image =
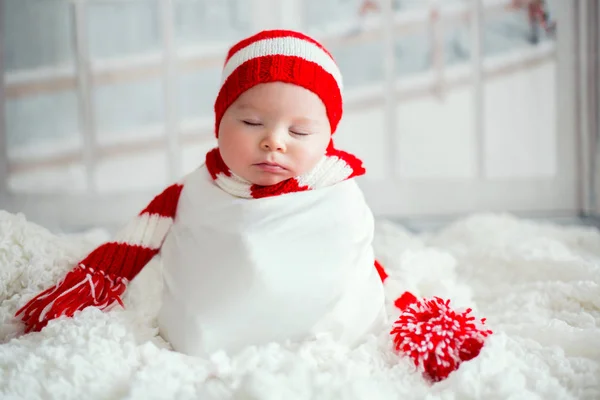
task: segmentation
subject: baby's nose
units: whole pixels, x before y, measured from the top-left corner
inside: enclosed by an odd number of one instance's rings
[[[261,146],[263,150],[272,151],[281,151],[285,150],[285,145],[282,140],[281,140],[273,135],[269,135],[261,142]]]

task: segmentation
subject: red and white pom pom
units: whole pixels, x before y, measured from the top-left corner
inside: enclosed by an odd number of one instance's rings
[[[479,324],[471,314],[472,309],[468,309],[462,312],[458,312],[450,308],[450,300],[444,300],[438,297],[417,300],[411,293],[405,292],[396,302],[397,306],[403,310],[391,333],[394,337],[394,343],[397,351],[401,351],[412,359],[417,367],[421,368],[432,381],[440,381],[447,378],[449,374],[458,368],[461,362],[470,360],[478,355],[483,345],[485,338],[493,331],[482,329],[486,319],[481,319]]]

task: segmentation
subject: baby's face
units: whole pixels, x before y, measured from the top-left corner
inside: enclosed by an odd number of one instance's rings
[[[273,82],[255,86],[242,94],[225,112],[219,125],[218,142],[221,155],[226,165],[237,175],[254,184],[265,186],[276,184],[284,180],[304,174],[313,168],[324,155],[330,139],[331,131],[324,104],[316,94],[299,86],[280,82]]]

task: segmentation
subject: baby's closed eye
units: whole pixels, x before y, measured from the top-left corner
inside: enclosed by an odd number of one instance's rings
[[[246,125],[251,126],[262,126],[262,123],[260,121],[245,119],[241,121]]]
[[[306,130],[303,130],[292,128],[291,127],[290,132],[293,134],[299,136],[307,136],[311,134],[312,133]]]

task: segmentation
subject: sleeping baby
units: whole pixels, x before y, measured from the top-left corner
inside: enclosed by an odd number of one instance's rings
[[[161,335],[179,352],[202,356],[218,351],[237,352],[246,346],[291,340],[299,341],[321,334],[329,334],[342,343],[354,345],[369,332],[380,331],[385,321],[383,284],[376,269],[372,244],[374,229],[373,216],[354,178],[365,173],[362,162],[353,155],[335,148],[332,139],[342,115],[342,76],[331,54],[318,42],[298,31],[272,30],[258,33],[235,44],[229,51],[223,68],[221,86],[214,105],[218,146],[208,152],[202,165],[160,194],[109,242],[97,247],[57,284],[32,299],[18,311],[28,331],[41,330],[51,319],[72,314],[89,306],[107,309],[122,302],[120,297],[129,283],[154,256],[160,253],[163,267],[164,294],[158,321]]]

